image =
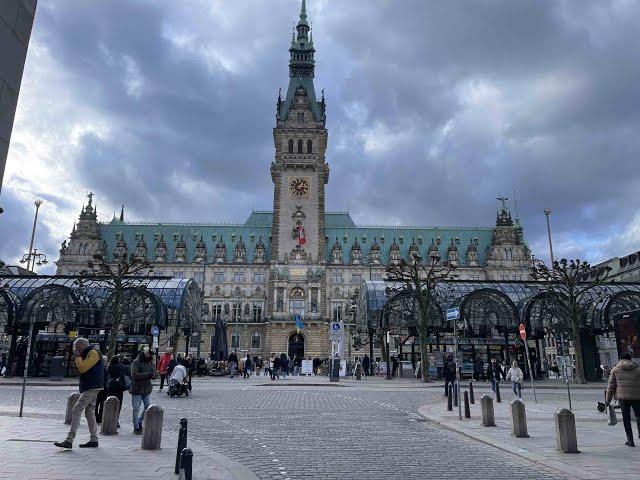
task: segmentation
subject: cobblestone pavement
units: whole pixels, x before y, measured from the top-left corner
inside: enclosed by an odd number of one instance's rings
[[[204,445],[243,464],[261,479],[374,479],[383,478],[424,479],[427,472],[437,472],[438,478],[544,479],[565,478],[558,472],[529,462],[483,444],[424,422],[416,413],[420,405],[442,401],[440,389],[410,388],[369,385],[347,386],[290,386],[291,379],[273,385],[263,380],[195,379],[193,396],[171,399],[155,388],[152,401],[165,408],[165,429],[174,431],[181,416],[189,418],[189,436]],[[26,399],[26,411],[38,413],[38,409],[62,411],[70,389],[66,387],[30,387]],[[20,387],[3,386],[0,390],[0,415],[19,404]],[[130,400],[126,395],[121,418],[123,434],[130,435]],[[86,426],[81,426],[78,439],[84,438]]]

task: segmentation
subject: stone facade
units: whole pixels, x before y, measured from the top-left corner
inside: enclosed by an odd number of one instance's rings
[[[504,201],[498,209],[496,225],[480,228],[399,226],[369,227],[356,225],[348,213],[325,212],[325,187],[329,179],[329,167],[325,158],[328,139],[324,94],[318,101],[314,87],[314,46],[304,7],[290,48],[289,85],[285,98],[278,96],[275,128],[273,132],[275,155],[270,171],[274,187],[273,212],[253,212],[243,224],[182,224],[126,222],[123,214],[105,223],[98,222],[91,196],[71,234],[69,244],[64,241],[57,264],[57,274],[78,274],[94,252],[102,251],[111,259],[119,255],[134,255],[152,262],[155,274],[194,279],[204,289],[205,330],[202,335],[201,352],[208,353],[214,324],[219,318],[226,321],[230,347],[235,344],[234,333],[239,335],[239,351],[266,356],[272,352],[290,352],[294,346],[306,356],[327,357],[331,352],[329,321],[345,321],[347,332],[351,323],[350,300],[365,280],[382,280],[386,265],[416,253],[426,257],[438,257],[457,266],[454,273],[457,278],[471,280],[526,280],[530,269],[530,254],[517,219],[513,220]],[[297,316],[304,326],[299,335],[296,328]]]

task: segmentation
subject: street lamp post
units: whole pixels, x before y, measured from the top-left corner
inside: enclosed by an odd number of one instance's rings
[[[27,263],[27,270],[34,270],[36,265],[40,266],[48,263],[46,255],[42,253],[38,253],[38,249],[34,249],[29,252],[31,253],[24,254],[19,263]],[[37,263],[35,262],[37,258]],[[28,266],[31,265],[31,268]]]
[[[29,366],[30,362],[32,342],[33,332],[34,328],[33,315],[30,315],[29,322],[29,330],[27,342],[27,346],[25,358],[25,363],[23,373],[23,378],[20,404],[19,417],[23,417],[23,411],[25,392]],[[40,305],[40,310],[42,310],[45,306],[44,304]],[[41,314],[42,311],[38,311],[37,315]]]
[[[544,209],[544,213],[546,217],[546,221],[548,234],[548,238],[550,254],[551,266],[553,268],[554,261],[554,257],[552,245],[552,241],[550,227],[550,221],[549,217],[551,213],[552,213],[550,209]]]
[[[27,270],[31,270],[29,264],[32,258],[33,246],[34,241],[38,215],[39,209],[43,202],[41,199],[37,199],[33,202],[36,208],[33,225],[29,248],[27,263]]]

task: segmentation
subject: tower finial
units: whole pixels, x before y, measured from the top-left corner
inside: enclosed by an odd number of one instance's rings
[[[120,222],[124,222],[124,204],[122,204],[120,216]]]
[[[306,0],[302,0],[300,17],[301,19],[305,18],[306,20]]]

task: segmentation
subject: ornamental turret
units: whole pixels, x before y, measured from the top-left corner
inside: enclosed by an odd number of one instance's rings
[[[343,262],[343,253],[342,248],[337,237],[336,236],[336,240],[332,247],[331,254],[331,263],[334,264],[342,264]]]
[[[380,247],[377,242],[377,238],[374,238],[374,242],[371,247],[369,253],[369,263],[373,265],[378,265],[381,263],[380,256]]]
[[[359,244],[357,239],[355,239],[355,241],[351,248],[350,257],[351,264],[355,265],[359,265],[361,262],[361,248]]]
[[[436,243],[435,239],[432,239],[430,245],[428,249],[428,257],[431,264],[437,263],[440,259],[440,255],[438,247]]]
[[[234,254],[234,262],[237,263],[246,263],[246,247],[242,239],[242,237],[241,236],[235,247]]]
[[[207,255],[207,248],[206,244],[203,239],[203,236],[200,236],[200,238],[196,244],[195,249],[194,257],[194,261],[198,263],[205,262]]]
[[[390,263],[394,265],[399,263],[401,259],[400,252],[400,248],[398,244],[396,243],[396,239],[394,238],[391,246],[389,255]]]
[[[458,264],[458,250],[454,239],[452,238],[449,245],[447,249],[447,260],[450,265],[457,266]]]
[[[478,239],[470,239],[470,242],[467,248],[466,257],[467,255],[467,266],[478,266],[478,254],[477,249]]]
[[[136,248],[134,254],[134,259],[137,261],[147,261],[147,245],[144,239],[144,235],[141,234],[136,244]]]
[[[116,245],[112,256],[116,259],[126,259],[128,254],[128,247],[126,242],[122,233],[116,234],[117,238]]]
[[[186,262],[187,251],[186,244],[182,235],[181,235],[176,245],[174,253],[174,262]]]
[[[419,252],[419,248],[415,242],[415,239],[412,239],[412,242],[409,247],[408,254],[408,260],[411,260],[410,261],[415,257],[419,257],[420,253]]]
[[[156,244],[155,249],[155,262],[165,262],[167,257],[167,245],[164,239],[163,235],[161,235]]]
[[[254,254],[253,263],[255,263],[260,264],[265,262],[265,256],[266,258],[265,251],[265,247],[261,237],[259,237],[259,239],[254,250]]]
[[[225,243],[221,238],[217,243],[215,249],[215,262],[218,263],[224,263],[226,260],[226,247]]]

